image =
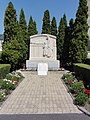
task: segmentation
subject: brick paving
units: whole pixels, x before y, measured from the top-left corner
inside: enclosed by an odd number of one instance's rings
[[[1,107],[0,112],[0,114],[34,114],[39,113],[37,114],[56,113],[81,113],[78,109],[73,103],[73,101],[71,97],[67,91],[61,80],[62,74],[63,76],[63,71],[55,71],[51,72],[48,72],[48,75],[46,76],[39,76],[38,77],[37,72],[23,72],[23,73],[25,76],[25,78],[19,85],[12,93],[9,97],[4,103]]]

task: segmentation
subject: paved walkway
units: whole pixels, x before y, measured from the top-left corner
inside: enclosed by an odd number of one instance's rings
[[[20,84],[12,93],[9,97],[4,103],[1,108],[0,113],[1,114],[26,114],[37,113],[39,114],[46,113],[44,114],[49,113],[81,113],[73,103],[71,96],[69,94],[66,89],[61,80],[61,75],[62,77],[63,72],[58,71],[56,72],[52,71],[54,72],[49,72],[47,76],[38,76],[36,72],[24,72],[25,76],[25,78]]]

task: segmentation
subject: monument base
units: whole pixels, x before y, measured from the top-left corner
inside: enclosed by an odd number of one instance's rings
[[[48,70],[59,70],[60,66],[60,61],[58,60],[26,60],[26,69],[29,70],[37,70],[38,68],[38,64],[41,63],[47,63],[48,65]]]

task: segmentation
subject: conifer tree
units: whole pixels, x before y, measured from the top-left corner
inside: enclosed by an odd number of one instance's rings
[[[36,23],[33,19],[31,15],[29,20],[28,27],[28,54],[27,52],[28,56],[28,60],[29,58],[29,52],[30,50],[29,51],[30,47],[29,44],[30,46],[30,36],[34,35],[38,33]]]
[[[70,56],[71,54],[72,63],[75,62],[85,62],[85,61],[87,57],[87,53],[88,39],[88,26],[87,21],[88,17],[88,13],[87,0],[80,0],[79,3],[78,9],[76,15],[75,23],[74,25],[73,36],[71,40],[71,46],[70,50],[71,48],[71,52]]]
[[[60,59],[62,63],[62,59],[63,47],[65,39],[65,34],[67,26],[67,24],[66,15],[64,14],[62,19],[61,17],[60,23],[58,29],[57,42],[57,55],[59,61]]]
[[[69,26],[67,26],[65,34],[65,36],[63,48],[63,64],[71,63],[70,55],[69,54],[71,53],[70,46],[71,46],[70,41],[72,39],[72,35],[74,26],[74,20],[71,18],[69,22]]]
[[[26,45],[25,47],[26,44],[23,40],[22,33],[21,29],[18,23],[17,24],[17,31],[18,29],[17,35],[14,39],[9,42],[9,44],[4,43],[3,45],[2,58],[5,64],[6,63],[11,64],[11,70],[15,70],[21,67],[23,67],[23,63],[26,61],[24,61],[26,56]]]
[[[57,36],[57,26],[56,19],[57,18],[53,17],[51,23],[51,35]]]
[[[28,37],[30,38],[31,35],[34,35],[38,33],[36,23],[33,19],[31,15],[29,20],[28,27]]]
[[[37,28],[36,21],[34,20],[33,24],[34,34],[37,34],[38,33]]]
[[[19,68],[20,68],[20,67],[23,63],[24,59],[25,61],[26,51],[26,44],[23,38],[23,32],[20,26],[20,23],[19,25],[16,17],[16,11],[12,3],[10,2],[8,5],[7,9],[6,7],[4,22],[4,40],[2,53],[2,57],[3,63],[6,63],[11,64],[11,70],[15,70]]]
[[[42,34],[50,34],[50,15],[49,10],[46,10],[44,13],[43,21],[42,30]]]
[[[16,11],[11,1],[10,3],[9,1],[8,6],[6,9],[4,19],[4,42],[8,42],[8,43],[15,38],[16,34],[17,34],[16,27],[17,18],[16,17]]]
[[[22,37],[26,44],[27,46],[27,26],[25,18],[25,16],[23,8],[22,8],[20,12],[19,23],[20,28],[21,26],[22,36]]]

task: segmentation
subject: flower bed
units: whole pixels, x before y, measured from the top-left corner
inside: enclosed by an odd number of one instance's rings
[[[68,90],[72,95],[74,99],[74,102],[76,105],[83,106],[87,103],[89,99],[89,94],[88,96],[89,92],[90,91],[86,91],[86,87],[85,89],[83,82],[84,81],[78,80],[75,78],[75,73],[67,72],[69,73],[65,73],[62,78],[68,89]]]
[[[5,79],[1,79],[0,82],[0,106],[4,100],[5,102],[5,100],[8,96],[18,85],[22,80],[24,77],[21,73],[20,71],[15,71],[17,72],[14,72],[7,74]]]

